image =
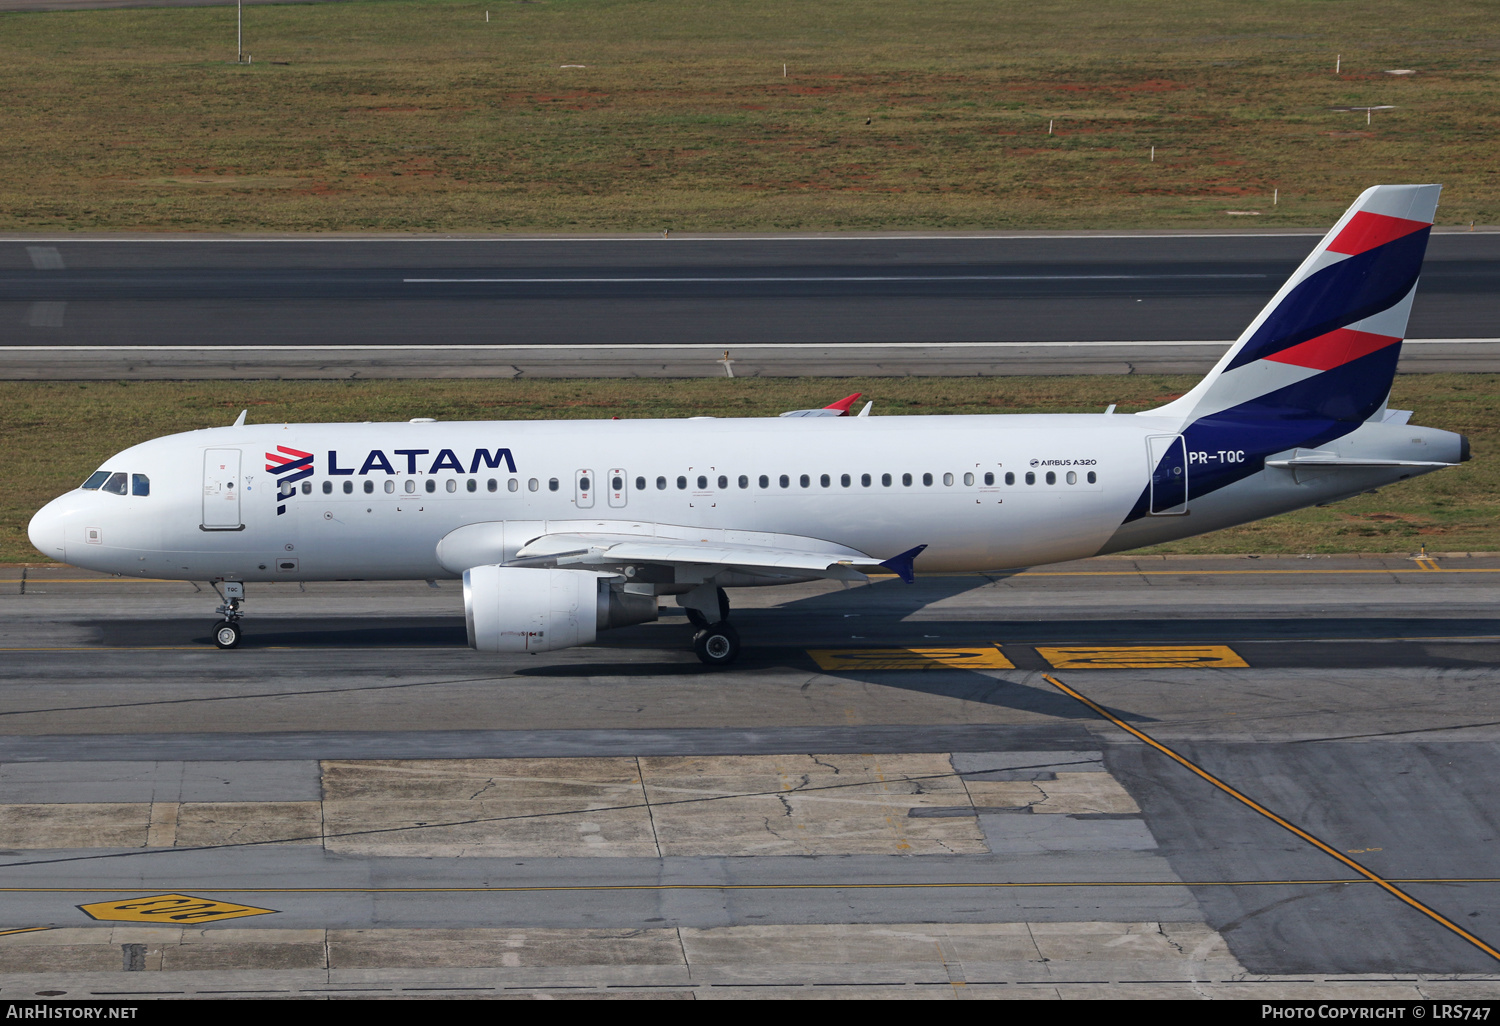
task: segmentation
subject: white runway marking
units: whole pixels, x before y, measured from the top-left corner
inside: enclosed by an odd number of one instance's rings
[[[517,284],[589,283],[611,284],[618,283],[808,283],[971,282],[1110,281],[1135,280],[1265,279],[1271,276],[1264,274],[1222,274],[1140,275],[1120,274],[1116,275],[914,275],[870,276],[732,276],[710,277],[583,277],[574,278],[554,277],[524,278],[404,278],[403,283],[494,283]]]
[[[562,352],[596,350],[615,350],[722,351],[724,344],[694,343],[662,343],[616,344],[581,343],[577,344],[463,344],[269,345],[178,346],[168,345],[113,346],[104,345],[0,346],[0,352],[283,352],[404,351],[423,352],[457,351],[470,352]],[[1040,341],[923,343],[913,342],[752,343],[730,346],[735,352],[806,350],[1044,348],[1229,347],[1235,340],[1140,341],[1119,340],[1115,341]],[[1500,345],[1500,338],[1450,338],[1446,339],[1406,339],[1404,345]]]

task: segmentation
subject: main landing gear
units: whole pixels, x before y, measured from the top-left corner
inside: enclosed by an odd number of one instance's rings
[[[707,667],[718,668],[727,666],[739,656],[740,640],[737,632],[728,622],[730,608],[728,598],[724,590],[710,585],[704,585],[678,598],[690,622],[699,629],[692,639],[692,645],[696,655]],[[716,619],[710,620],[710,614],[717,614]]]
[[[220,649],[229,649],[237,647],[241,639],[242,632],[239,622],[243,615],[240,607],[244,600],[244,582],[225,582],[221,583],[210,582],[222,599],[222,603],[214,610],[224,618],[213,625],[213,636],[215,645]]]

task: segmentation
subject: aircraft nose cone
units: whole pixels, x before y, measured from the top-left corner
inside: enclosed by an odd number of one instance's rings
[[[35,548],[44,555],[59,561],[64,561],[64,527],[62,518],[54,508],[54,504],[49,503],[36,513],[30,521],[28,528],[28,537]]]

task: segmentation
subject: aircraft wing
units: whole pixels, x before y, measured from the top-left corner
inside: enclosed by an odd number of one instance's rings
[[[759,576],[860,580],[872,573],[893,572],[908,580],[912,578],[912,561],[925,545],[886,560],[822,540],[786,535],[738,531],[694,531],[692,538],[683,531],[664,528],[665,536],[584,532],[546,533],[527,542],[505,566],[571,567],[624,573],[626,567],[645,565],[681,567],[708,567]]]

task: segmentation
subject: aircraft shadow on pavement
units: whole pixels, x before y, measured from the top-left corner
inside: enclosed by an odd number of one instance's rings
[[[249,649],[279,648],[311,648],[467,647],[467,632],[462,618],[423,617],[404,619],[380,618],[309,618],[296,621],[296,625],[273,619],[256,620],[247,618],[240,648]],[[178,643],[214,645],[209,631],[183,631],[181,621],[164,623],[158,631],[138,622],[134,624],[121,624],[120,637],[111,640],[109,626],[105,631],[104,644],[145,645],[154,643],[142,639],[142,635],[171,636]]]

